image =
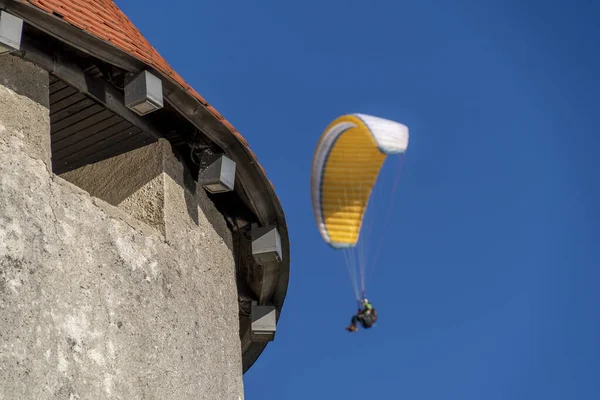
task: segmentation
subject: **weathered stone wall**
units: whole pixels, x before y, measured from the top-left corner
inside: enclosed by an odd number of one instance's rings
[[[216,211],[201,188],[195,189],[166,142],[161,141],[148,147],[64,176],[72,182],[51,174],[47,74],[13,56],[0,56],[0,400],[51,399],[243,399],[243,391],[237,299],[231,240],[222,217]],[[116,165],[137,165],[140,158],[155,161],[126,174],[113,169],[113,182],[121,180],[115,192],[99,178]],[[94,167],[98,178],[86,181],[85,176],[94,176]],[[96,192],[93,196],[77,186]]]

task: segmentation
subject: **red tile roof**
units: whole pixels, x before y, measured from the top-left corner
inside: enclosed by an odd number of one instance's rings
[[[187,92],[196,99],[224,125],[245,147],[265,175],[266,173],[248,146],[247,142],[237,130],[213,107],[199,94],[183,80],[181,76],[176,73],[143,36],[133,24],[115,4],[112,0],[18,0],[23,3],[28,3],[51,14],[57,15],[70,24],[118,48],[168,76],[177,83]]]

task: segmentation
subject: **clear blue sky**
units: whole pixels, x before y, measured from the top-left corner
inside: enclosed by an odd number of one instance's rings
[[[154,0],[144,1],[120,0],[116,1],[169,63],[243,133],[273,182],[285,210],[290,232],[292,257],[290,286],[275,340],[244,378],[246,399],[432,399],[491,400],[500,399],[600,399],[600,216],[599,169],[600,67],[600,1],[474,1],[424,0],[409,2],[389,0],[235,1]],[[377,328],[352,334],[343,331],[355,307],[342,257],[322,242],[313,219],[309,189],[311,159],[320,133],[334,117],[348,112],[364,112],[400,121],[410,127],[411,138],[390,231],[376,269],[369,295],[381,313]]]

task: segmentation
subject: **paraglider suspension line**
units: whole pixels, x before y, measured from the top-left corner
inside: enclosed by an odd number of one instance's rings
[[[392,206],[399,184],[401,173],[400,173],[404,162],[405,154],[403,153],[399,158],[396,176],[392,191],[392,198],[389,203],[387,209],[386,216],[383,223],[384,225],[381,233],[385,233],[391,214]],[[377,245],[371,268],[369,275],[369,282],[372,275],[382,246],[385,235],[386,234],[382,234],[379,239],[378,245]]]

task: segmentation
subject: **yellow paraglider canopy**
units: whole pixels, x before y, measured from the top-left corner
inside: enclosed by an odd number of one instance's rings
[[[408,129],[405,125],[389,120],[362,114],[352,114],[339,117],[330,124],[320,138],[314,155],[311,178],[313,210],[320,233],[326,243],[336,248],[354,247],[358,241],[365,212],[374,185],[387,155],[392,154],[404,153],[408,145]]]

